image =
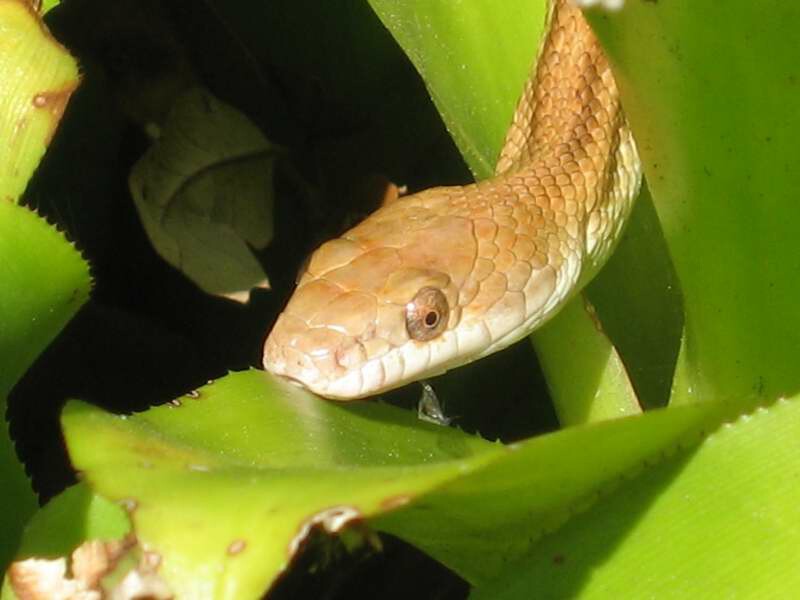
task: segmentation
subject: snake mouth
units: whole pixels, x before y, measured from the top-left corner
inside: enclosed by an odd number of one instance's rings
[[[378,393],[386,387],[386,373],[380,360],[367,360],[358,342],[351,338],[345,338],[337,345],[331,348],[320,348],[316,351],[304,351],[309,338],[313,338],[315,333],[312,329],[287,331],[286,321],[279,321],[264,344],[263,365],[266,371],[321,396],[336,400],[352,400]]]
[[[263,365],[266,371],[294,385],[331,400],[344,401],[359,399],[380,392],[380,386],[365,380],[361,369],[355,369],[342,373],[327,374],[323,372],[315,365],[312,358],[294,349],[278,348],[273,348],[271,353],[269,344],[265,352]],[[275,356],[276,352],[283,356]]]
[[[296,378],[289,375],[277,373],[268,369],[267,368],[267,372],[274,376],[291,385],[302,389],[307,390],[308,388],[302,381]]]
[[[263,365],[266,371],[321,396],[338,400],[348,400],[368,395],[371,390],[364,390],[364,381],[359,368],[355,365],[350,369],[345,369],[337,361],[337,353],[329,348],[322,350],[307,352],[298,348],[317,332],[311,330],[286,332],[285,321],[279,321],[264,344]]]
[[[271,334],[264,345],[263,366],[271,374],[279,376],[297,385],[313,390],[315,380],[319,379],[320,373],[309,357],[293,348],[284,346],[276,342]]]
[[[283,323],[279,321],[265,343],[262,366],[270,373],[326,398],[342,401],[355,400],[376,395],[401,386],[420,378],[438,375],[470,358],[492,340],[484,327],[471,328],[467,337],[450,330],[437,339],[426,342],[411,340],[370,356],[365,351],[365,343],[352,338],[345,338],[340,346],[314,352],[303,351],[305,336],[313,330],[299,331],[293,330],[290,337],[286,337]]]

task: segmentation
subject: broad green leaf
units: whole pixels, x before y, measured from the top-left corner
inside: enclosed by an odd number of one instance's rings
[[[545,4],[539,0],[507,0],[500,6],[491,0],[472,0],[455,3],[444,0],[425,1],[417,0],[370,0],[370,5],[407,54],[422,77],[448,129],[476,178],[482,179],[491,175],[523,85],[530,71],[544,26]]]
[[[261,249],[272,239],[273,168],[278,151],[243,114],[214,97],[205,89],[193,88],[177,99],[155,143],[135,165],[130,176],[130,188],[143,224],[155,248],[165,260],[180,270],[206,292],[246,302],[251,287],[268,287],[267,277],[249,247]]]
[[[0,0],[0,79],[3,83],[3,90],[0,96],[0,139],[4,140],[0,148],[0,200],[16,201],[24,190],[31,175],[38,164],[56,128],[70,96],[78,84],[77,64],[64,48],[53,39],[28,2],[21,0]]]
[[[19,378],[88,297],[90,282],[88,267],[74,247],[66,241],[60,233],[27,208],[0,201],[0,280],[3,284],[0,294],[0,355],[2,362],[0,373],[0,397],[4,398]]]
[[[624,478],[632,477],[680,448],[690,447],[736,412],[722,405],[710,403],[701,407],[694,406],[663,410],[566,429],[509,446],[507,454],[471,475],[456,479],[403,510],[383,515],[375,522],[377,527],[405,538],[440,560],[476,585],[495,579],[506,567],[528,553],[545,533],[556,529],[595,501]]]
[[[756,3],[738,1],[722,4],[708,0],[686,2],[626,2],[624,10],[614,14],[588,13],[613,60],[626,109],[638,142],[646,173],[684,297],[685,328],[674,392],[674,402],[753,396],[769,398],[799,390],[800,372],[791,358],[800,344],[800,314],[795,303],[800,291],[800,254],[797,237],[797,173],[800,169],[797,140],[800,135],[800,107],[797,102],[800,54],[794,35],[800,25],[800,5],[773,0]]]
[[[87,265],[59,233],[30,211],[15,204],[42,155],[78,82],[76,63],[51,36],[27,3],[20,1],[0,0],[0,78],[4,87],[0,100],[0,193],[0,279],[3,283],[0,298],[0,412],[4,418],[0,436],[0,482],[5,510],[0,513],[0,565],[5,565],[14,552],[25,519],[35,510],[36,500],[23,469],[19,463],[5,423],[6,399],[13,385],[88,297],[89,281]]]
[[[542,370],[547,379],[551,395],[556,399],[569,399],[569,401],[555,401],[555,409],[562,426],[576,425],[640,413],[641,409],[618,353],[603,332],[594,307],[580,294],[576,299],[568,303],[560,313],[535,334],[535,344]],[[580,364],[580,372],[567,376],[564,364]]]
[[[37,512],[25,527],[24,536],[15,557],[24,558],[29,556],[56,557],[67,554],[76,546],[84,541],[94,539],[112,540],[124,537],[131,528],[126,511],[120,506],[92,493],[85,484],[80,483],[69,488],[51,500]]]
[[[630,597],[667,599],[697,597],[699,590],[704,597],[747,598],[789,598],[800,585],[797,557],[800,544],[800,505],[797,501],[796,477],[800,472],[800,400],[796,397],[744,415],[715,432],[694,452],[680,452],[631,481],[622,481],[617,491],[545,539],[521,562],[510,566],[494,584],[475,592],[472,598],[510,599],[535,597],[597,599]]]
[[[728,414],[731,408],[714,404],[674,409],[567,430],[506,447],[416,420],[414,414],[376,403],[337,404],[320,399],[256,370],[228,376],[173,403],[130,417],[114,416],[77,401],[68,405],[62,419],[71,458],[93,491],[111,500],[133,503],[133,530],[140,542],[163,558],[162,574],[180,598],[213,593],[220,598],[258,597],[285,567],[310,525],[317,524],[335,532],[354,520],[377,518],[374,526],[406,538],[476,582],[486,581],[527,551],[543,532],[562,524],[577,507],[592,501],[608,485],[682,443],[694,443]]]
[[[412,414],[374,403],[351,406],[333,404],[274,380],[261,371],[233,374],[180,399],[180,406],[167,405],[128,418],[111,415],[81,403],[69,404],[62,419],[72,460],[95,491],[113,500],[127,499],[137,504],[132,516],[137,539],[163,557],[162,573],[179,597],[257,598],[286,566],[308,528],[316,523],[335,532],[351,521],[400,505],[415,495],[476,466],[502,449],[446,428],[420,424]]]
[[[5,416],[6,398],[13,385],[87,299],[90,286],[88,267],[79,254],[57,231],[28,209],[12,203],[0,201],[0,280],[3,284],[0,294],[0,413]],[[0,512],[0,565],[5,565],[15,549],[19,534],[26,518],[35,510],[36,500],[9,438],[7,424],[3,423],[3,430],[0,436],[0,486],[3,496],[3,505],[10,509]]]
[[[603,275],[596,278],[587,287],[585,295],[602,315],[602,328],[613,342],[615,348],[622,357],[638,397],[646,409],[668,404],[684,323],[680,287],[648,188],[644,186],[620,242],[603,271]]]

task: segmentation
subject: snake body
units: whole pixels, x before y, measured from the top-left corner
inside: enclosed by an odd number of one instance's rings
[[[470,185],[433,188],[389,202],[339,238],[326,242],[313,254],[297,288],[266,341],[263,360],[266,370],[289,378],[326,397],[342,399],[365,397],[470,362],[503,348],[525,336],[547,321],[601,268],[615,245],[641,183],[641,170],[633,137],[621,108],[618,91],[607,58],[579,9],[565,0],[554,0],[550,7],[547,30],[537,62],[523,92],[499,158],[494,178]]]

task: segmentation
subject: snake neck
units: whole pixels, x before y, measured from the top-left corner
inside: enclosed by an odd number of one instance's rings
[[[545,35],[533,72],[527,81],[497,162],[496,173],[499,177],[544,181],[551,206],[556,214],[565,209],[576,221],[573,230],[583,251],[579,277],[586,282],[596,273],[611,253],[629,213],[641,182],[641,171],[635,144],[621,106],[618,89],[604,50],[580,10],[568,0],[552,0]]]

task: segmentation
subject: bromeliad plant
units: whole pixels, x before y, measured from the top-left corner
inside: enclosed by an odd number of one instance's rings
[[[70,457],[83,479],[32,515],[19,545],[20,524],[33,512],[32,496],[7,439],[1,465],[7,507],[2,516],[5,559],[15,558],[2,593],[10,599],[52,566],[63,589],[118,589],[125,577],[138,576],[154,597],[258,598],[286,568],[313,526],[335,533],[367,528],[396,535],[414,544],[470,581],[477,598],[578,597],[685,597],[700,588],[729,596],[781,596],[799,584],[795,565],[800,536],[796,476],[800,470],[800,375],[792,357],[800,343],[795,212],[800,116],[792,101],[798,85],[800,57],[791,33],[800,25],[800,9],[774,0],[756,5],[700,0],[685,4],[629,1],[617,14],[591,10],[587,15],[609,51],[641,154],[648,183],[618,253],[590,289],[533,338],[563,429],[508,446],[420,421],[411,413],[378,403],[329,403],[254,370],[231,374],[167,404],[133,416],[115,415],[75,399],[64,408],[62,423]],[[1,194],[12,201],[0,203],[0,340],[2,397],[89,294],[88,267],[50,225],[16,202],[78,78],[75,63],[49,36],[23,2],[4,0],[0,2],[0,69],[9,87],[0,106],[5,145],[0,153]],[[411,58],[475,176],[488,176],[537,41],[532,32],[543,19],[541,1],[421,3],[371,0],[373,10]],[[66,557],[81,547],[111,560],[92,580],[77,554],[70,564],[25,561]]]

